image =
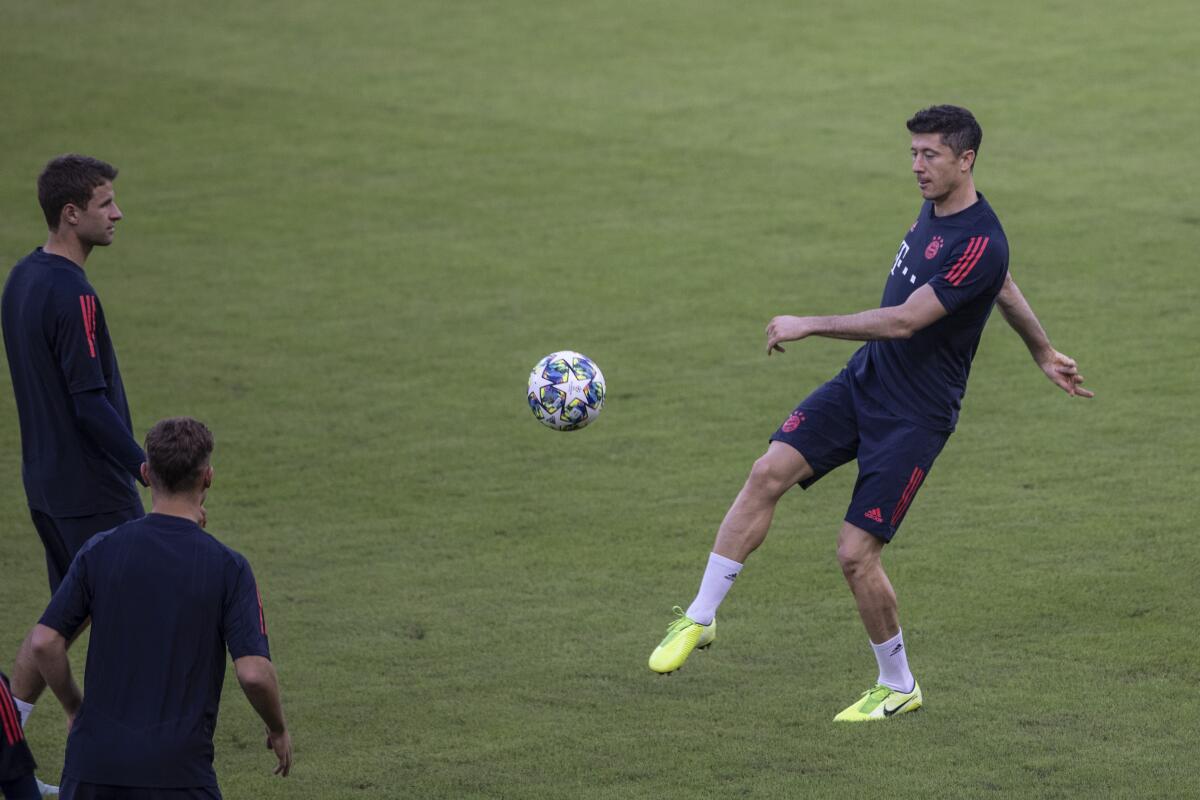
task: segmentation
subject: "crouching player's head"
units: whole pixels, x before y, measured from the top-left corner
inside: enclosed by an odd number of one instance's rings
[[[191,418],[178,417],[161,420],[152,427],[145,439],[146,462],[142,467],[142,476],[150,486],[155,499],[175,498],[203,502],[212,481],[213,471],[210,458],[214,445],[213,434],[203,423]]]

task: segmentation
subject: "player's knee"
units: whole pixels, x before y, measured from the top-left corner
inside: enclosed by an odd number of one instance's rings
[[[766,497],[777,499],[785,493],[796,481],[767,453],[757,459],[752,467],[747,483],[748,487],[757,493]]]
[[[872,568],[877,562],[877,554],[855,542],[842,541],[838,543],[837,554],[838,561],[846,578],[852,580]]]

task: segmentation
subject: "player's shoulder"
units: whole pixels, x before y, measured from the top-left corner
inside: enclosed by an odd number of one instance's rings
[[[136,524],[141,520],[133,520],[121,524],[111,529],[97,533],[87,540],[77,553],[76,558],[104,558],[111,552],[113,547],[120,544],[124,537],[135,535]]]
[[[249,561],[238,551],[221,541],[215,536],[207,531],[202,531],[206,541],[206,546],[216,559],[227,572],[234,574],[238,573],[245,569],[249,568]]]
[[[21,286],[22,294],[30,293],[71,299],[77,303],[80,295],[96,295],[95,291],[88,280],[82,268],[65,258],[46,252],[38,247],[15,264],[9,275],[8,284]]]
[[[954,221],[957,232],[958,247],[988,252],[994,257],[998,256],[1003,260],[1007,260],[1008,248],[1007,238],[997,213],[980,192],[978,202],[958,215]]]

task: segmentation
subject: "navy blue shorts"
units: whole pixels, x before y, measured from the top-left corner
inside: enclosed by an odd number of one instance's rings
[[[90,538],[97,533],[109,530],[127,521],[145,516],[144,510],[139,499],[136,505],[113,512],[85,517],[53,517],[40,511],[31,509],[31,517],[44,546],[51,592],[55,592],[66,574],[75,555]]]
[[[60,789],[60,800],[221,800],[222,794],[214,787],[186,788],[150,788],[101,785],[76,781],[72,779],[64,779]]]
[[[806,489],[834,469],[852,460],[858,459],[859,472],[845,520],[887,543],[895,535],[922,483],[949,437],[949,432],[924,428],[892,413],[857,388],[845,370],[817,389],[796,408],[770,440],[787,443],[801,453],[814,471],[814,475],[799,484]]]

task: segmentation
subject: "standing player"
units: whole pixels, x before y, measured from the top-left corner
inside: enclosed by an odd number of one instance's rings
[[[697,596],[686,612],[676,608],[678,617],[649,659],[650,669],[663,674],[679,669],[693,649],[707,647],[715,637],[715,613],[749,555],[764,541],[778,500],[796,483],[806,488],[837,467],[857,458],[860,473],[838,539],[838,558],[874,650],[879,672],[875,686],[834,718],[839,722],[883,719],[921,707],[923,695],[909,668],[893,589],[881,563],[881,551],[896,533],[935,460],[955,426],[971,363],[993,304],[998,302],[1004,318],[1018,333],[1047,377],[1071,396],[1090,397],[1072,359],[1056,351],[1008,271],[1008,246],[997,216],[973,184],[972,171],[982,136],[981,128],[967,109],[943,105],[922,110],[906,123],[912,135],[912,167],[925,202],[891,266],[880,308],[843,316],[776,316],[767,327],[767,352],[784,352],[779,343],[817,336],[866,341],[840,373],[803,400],[774,435],[721,524]]]
[[[101,304],[83,269],[93,247],[110,245],[122,214],[115,201],[113,185],[118,170],[106,163],[86,156],[68,155],[51,160],[38,178],[38,197],[49,228],[48,241],[13,266],[0,300],[0,317],[21,430],[23,479],[32,519],[44,546],[51,590],[57,588],[78,549],[94,534],[144,514],[135,483],[145,456],[134,438],[127,399]],[[28,638],[17,653],[12,687],[23,725],[45,685],[32,663]]]
[[[267,745],[278,758],[277,774],[287,775],[291,765],[291,742],[283,714],[275,669],[271,663],[261,598],[247,560],[204,531],[204,501],[212,480],[213,435],[202,423],[187,417],[159,421],[146,436],[147,466],[143,468],[154,501],[149,515],[93,537],[79,552],[32,635],[37,664],[67,713],[69,730],[62,785],[62,800],[211,800],[221,797],[213,767],[213,740],[228,649],[240,686],[267,727]],[[93,619],[85,676],[86,696],[81,694],[71,675],[65,646],[89,616]]]

